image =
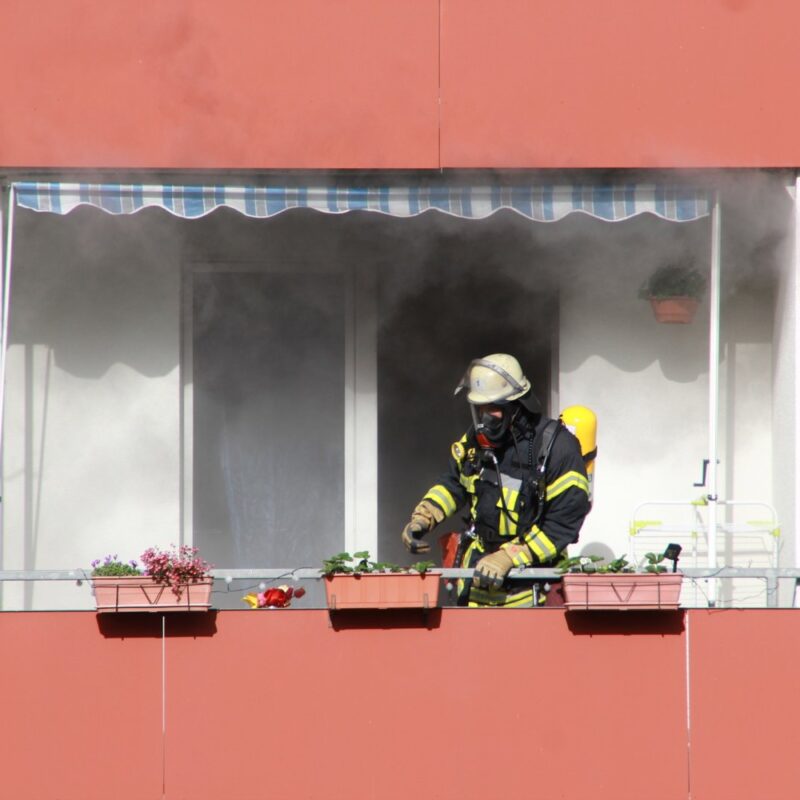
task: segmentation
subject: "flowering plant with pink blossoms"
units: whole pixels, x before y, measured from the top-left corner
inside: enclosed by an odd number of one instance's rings
[[[156,547],[149,548],[141,555],[141,561],[145,569],[143,573],[162,585],[169,586],[176,597],[180,597],[182,591],[181,587],[188,584],[197,583],[207,578],[213,565],[209,564],[198,556],[198,549],[187,545],[176,547],[172,545],[170,550],[162,550]]]

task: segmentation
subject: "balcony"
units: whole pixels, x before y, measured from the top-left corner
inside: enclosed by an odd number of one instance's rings
[[[3,727],[4,796],[22,800],[60,797],[64,800],[237,797],[368,798],[519,796],[640,800],[796,797],[798,777],[792,732],[800,704],[794,689],[800,646],[795,612],[787,608],[582,612],[552,608],[507,610],[442,608],[423,615],[415,611],[329,612],[301,604],[284,610],[220,610],[197,614],[96,614],[90,611],[0,613],[0,634],[6,655],[0,667],[6,722]],[[239,594],[221,577],[215,598]]]

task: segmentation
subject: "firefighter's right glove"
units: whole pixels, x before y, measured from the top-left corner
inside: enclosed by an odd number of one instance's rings
[[[502,585],[506,576],[514,565],[511,557],[505,550],[501,549],[484,557],[475,565],[473,577],[473,586],[485,589],[499,589]]]
[[[406,525],[402,532],[401,537],[404,545],[411,554],[422,553],[430,551],[430,545],[421,540],[422,536],[443,520],[445,516],[443,511],[429,501],[423,500],[413,511],[410,522]]]

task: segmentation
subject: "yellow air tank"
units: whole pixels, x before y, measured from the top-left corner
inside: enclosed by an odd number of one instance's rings
[[[586,467],[589,486],[589,498],[591,503],[593,499],[593,490],[595,462],[597,451],[597,418],[594,412],[587,407],[575,405],[562,410],[560,417],[564,424],[579,440]]]

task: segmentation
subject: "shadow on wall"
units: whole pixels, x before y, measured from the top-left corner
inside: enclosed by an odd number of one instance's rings
[[[97,615],[98,631],[106,638],[130,639],[143,638],[184,638],[211,637],[217,633],[217,611],[211,610],[198,612],[179,612],[164,614],[150,612],[104,613]]]
[[[582,636],[608,635],[612,636],[627,635],[680,636],[685,630],[685,612],[681,610],[640,610],[612,611],[593,610],[587,611],[571,610],[566,612],[565,617],[569,629],[572,634]]]
[[[580,331],[582,343],[561,350],[561,372],[575,372],[589,357],[598,356],[624,372],[640,372],[657,362],[665,378],[676,383],[691,383],[707,371],[709,314],[708,290],[692,325],[667,325],[656,323],[647,302],[636,297],[640,286],[657,267],[688,254],[695,256],[697,268],[709,276],[711,217],[691,223],[669,223],[646,215],[623,223],[607,224],[594,220],[570,218],[559,226],[573,226],[574,257],[566,264],[561,278],[562,330]],[[721,333],[723,347],[744,343],[769,341],[774,313],[774,292],[789,267],[793,206],[781,180],[766,174],[721,177],[722,215]],[[758,325],[741,325],[742,314],[759,319]]]
[[[180,222],[160,211],[147,210],[130,217],[114,217],[94,209],[81,208],[64,217],[21,210],[16,217],[15,247],[13,267],[10,344],[44,344],[53,347],[55,366],[81,378],[99,378],[115,363],[127,364],[143,375],[154,377],[167,374],[178,365],[178,300],[180,252]]]

